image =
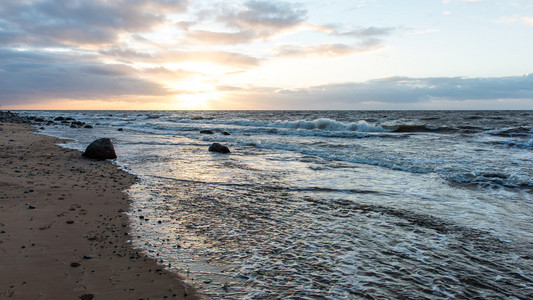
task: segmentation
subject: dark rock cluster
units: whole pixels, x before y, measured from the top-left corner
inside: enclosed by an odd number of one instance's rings
[[[30,121],[26,118],[22,117],[17,114],[13,113],[9,111],[0,111],[0,120],[1,122],[16,123],[27,123]]]
[[[23,117],[15,113],[9,112],[0,112],[0,120],[4,120],[4,122],[28,123],[35,125],[44,126],[57,125],[68,126],[72,128],[94,128],[93,125],[86,124],[85,122],[78,121],[71,117],[67,117],[61,116],[53,117],[46,119],[42,117],[34,116]]]

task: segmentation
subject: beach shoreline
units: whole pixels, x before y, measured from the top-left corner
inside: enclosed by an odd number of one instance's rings
[[[129,199],[123,191],[135,182],[136,177],[121,170],[110,162],[93,160],[82,157],[80,151],[58,147],[60,139],[34,133],[34,128],[30,124],[14,123],[4,120],[0,124],[0,298],[29,299],[193,299],[200,298],[194,288],[188,285],[177,275],[166,270],[154,260],[132,247],[129,234],[130,224],[126,213],[129,209]]]

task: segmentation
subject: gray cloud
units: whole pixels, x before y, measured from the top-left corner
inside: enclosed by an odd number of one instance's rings
[[[186,32],[185,42],[195,44],[224,44],[233,45],[253,42],[253,41],[270,39],[279,34],[293,29],[314,31],[316,33],[328,34],[330,38],[343,38],[347,42],[341,42],[304,45],[284,45],[274,49],[274,57],[319,56],[339,56],[375,50],[382,47],[382,38],[393,33],[397,29],[386,27],[358,27],[347,31],[341,24],[315,25],[307,24],[307,11],[300,6],[285,2],[273,1],[248,1],[242,6],[234,7],[225,3],[199,13],[197,22],[181,22],[177,25]],[[212,21],[224,26],[227,30],[217,31],[194,28],[207,20]]]
[[[429,78],[393,77],[368,81],[361,83],[351,83],[324,85],[302,90],[307,93],[322,96],[334,97],[347,102],[361,102],[370,101],[390,103],[416,103],[442,99],[458,101],[473,100],[500,99],[533,99],[533,74],[525,76],[486,78],[439,77]]]
[[[293,27],[300,24],[306,20],[306,10],[302,9],[295,5],[287,2],[265,1],[252,0],[245,3],[245,8],[237,12],[230,11],[223,15],[218,17],[218,20],[224,22],[230,27],[239,29],[248,28],[255,28],[259,30],[268,32],[272,30],[279,30]]]
[[[309,55],[339,56],[376,50],[382,47],[383,43],[382,38],[390,35],[397,29],[389,27],[359,27],[348,31],[340,29],[341,25],[331,24],[327,25],[307,25],[309,29],[336,37],[349,38],[352,42],[344,43],[311,45],[305,46],[298,46],[288,45],[277,48],[279,56],[294,56],[294,54]],[[354,38],[357,42],[353,42]]]
[[[151,53],[142,52],[133,50],[133,49],[122,47],[116,46],[112,46],[114,47],[104,48],[99,50],[98,53],[104,56],[111,57],[118,61],[125,63],[132,63],[136,61],[150,62],[156,60],[157,60],[157,56]]]
[[[343,32],[341,31],[336,33],[342,36],[349,36],[359,38],[370,38],[368,37],[374,38],[380,36],[386,36],[391,34],[396,29],[392,28],[387,28],[371,27],[368,27],[364,28],[359,28],[354,30]]]
[[[355,45],[339,44],[327,44],[303,45],[287,45],[279,47],[275,50],[275,56],[282,57],[296,57],[319,56],[327,56],[332,57],[341,56],[370,51],[378,49],[381,45],[379,41],[370,39]]]
[[[364,38],[376,38],[391,35],[397,28],[389,27],[376,27],[372,26],[368,27],[359,27],[354,29],[348,30],[344,30],[340,29],[342,26],[338,24],[330,24],[326,25],[309,25],[309,28],[321,32],[333,35],[340,36],[351,37],[359,39]]]
[[[10,105],[39,102],[45,100],[66,98],[71,99],[103,99],[128,95],[153,96],[161,96],[171,94],[166,89],[159,85],[139,78],[136,70],[123,65],[109,65],[93,62],[94,57],[70,54],[59,54],[39,52],[0,50],[0,96],[0,103],[4,105]]]
[[[356,83],[329,84],[300,89],[280,90],[273,88],[241,89],[232,90],[233,94],[228,97],[229,101],[242,102],[242,107],[257,107],[265,109],[300,109],[304,107],[308,109],[360,109],[391,108],[395,109],[429,107],[430,104],[447,103],[445,109],[455,109],[464,107],[465,103],[475,101],[478,108],[481,103],[486,103],[498,108],[517,100],[522,106],[518,107],[503,107],[507,109],[519,108],[533,109],[533,74],[523,76],[479,78],[445,77],[423,78],[394,77],[372,80],[366,82]],[[500,100],[513,100],[509,102],[500,102]],[[492,106],[481,106],[489,110]],[[225,86],[223,90],[229,89]]]
[[[149,1],[136,0],[132,1],[121,0],[113,1],[94,0],[88,1],[58,1],[52,0],[30,1],[21,1],[3,0],[0,4],[0,17],[2,28],[0,32],[0,42],[5,45],[28,46],[84,45],[89,44],[96,45],[114,43],[122,32],[147,31],[166,20],[165,13],[172,12],[181,12],[185,10],[188,1],[171,1],[167,0]]]
[[[139,61],[156,64],[167,63],[190,62],[205,62],[239,68],[249,68],[258,66],[260,61],[258,58],[244,54],[224,51],[197,51],[193,52],[181,51],[170,51],[172,50],[163,51],[153,54],[140,52],[125,48],[115,47],[101,50],[100,49],[99,53],[116,59],[125,62]]]
[[[179,26],[188,31],[187,34],[188,41],[193,41],[197,43],[216,44],[237,44],[250,42],[262,39],[268,39],[278,34],[303,24],[307,18],[307,11],[300,6],[288,2],[276,1],[260,1],[255,0],[245,2],[243,6],[237,7],[229,6],[225,3],[213,9],[201,11],[198,21],[194,24],[188,22],[184,24],[180,23]],[[199,24],[207,19],[212,20],[225,27],[228,31],[217,31],[199,30],[193,29],[195,24]]]

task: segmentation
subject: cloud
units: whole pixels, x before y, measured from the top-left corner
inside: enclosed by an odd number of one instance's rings
[[[99,53],[108,57],[113,58],[119,61],[128,62],[141,62],[155,64],[171,63],[190,62],[204,62],[237,68],[249,68],[256,67],[260,64],[260,59],[245,54],[225,51],[195,51],[163,50],[151,53],[136,51],[132,49],[115,47],[100,50]]]
[[[373,43],[383,37],[390,34],[397,29],[388,27],[357,27],[346,31],[343,25],[335,24],[324,25],[308,24],[307,11],[300,6],[291,3],[278,1],[247,1],[241,6],[236,7],[226,3],[210,10],[205,10],[198,14],[198,20],[194,22],[180,22],[176,25],[187,32],[185,42],[196,44],[223,44],[234,45],[254,42],[260,40],[268,40],[286,33],[306,30],[327,35],[331,38],[340,38],[356,39],[360,45]],[[206,29],[202,27],[208,21],[214,22],[219,26],[219,30]],[[316,44],[315,48],[324,48],[326,44]]]
[[[524,16],[518,15],[512,15],[514,16],[510,16],[502,17],[497,20],[496,19],[496,23],[504,23],[509,24],[520,23],[529,26],[533,26],[533,17]]]
[[[4,105],[19,105],[25,103],[32,103],[52,99],[104,99],[128,95],[149,96],[164,96],[170,94],[168,90],[157,84],[140,78],[137,70],[124,65],[119,65],[96,63],[93,57],[75,54],[63,54],[40,52],[0,50],[0,94],[0,103]]]
[[[202,11],[199,15],[199,19],[194,25],[187,21],[185,24],[179,23],[180,27],[187,30],[187,41],[192,41],[196,43],[215,44],[236,44],[247,43],[259,40],[266,40],[296,28],[304,23],[307,18],[307,11],[299,5],[281,1],[262,1],[255,0],[248,1],[239,6],[234,6],[227,3],[220,5],[213,9]],[[201,29],[194,29],[195,25],[201,26],[205,19],[216,22],[224,31],[217,31]]]
[[[246,43],[255,40],[258,36],[256,33],[250,30],[246,30],[234,32],[220,32],[204,30],[190,30],[187,34],[188,41],[199,44],[209,43],[210,44],[233,44],[231,45]]]
[[[257,1],[255,0],[246,2],[244,8],[237,12],[231,11],[227,11],[223,14],[217,17],[217,20],[225,23],[229,28],[242,29],[252,28],[258,32],[269,36],[274,31],[282,30],[294,27],[300,24],[306,20],[306,10],[302,9],[298,6],[287,2],[267,1]]]
[[[31,46],[99,45],[112,43],[117,41],[122,33],[148,31],[166,21],[165,13],[174,12],[183,12],[186,8],[187,1],[170,1],[166,0],[150,1],[129,1],[125,0],[109,1],[102,0],[80,1],[57,1],[53,0],[17,1],[5,1],[0,2],[0,19],[5,30],[0,34],[0,40],[4,45]]]
[[[512,99],[533,99],[533,74],[525,76],[513,77],[481,78],[444,77],[424,78],[394,77],[367,81],[363,83],[351,83],[319,86],[307,90],[308,93],[318,94],[323,93],[328,94],[332,93],[351,101],[370,101],[394,103],[423,102],[438,99],[459,100]]]
[[[358,45],[336,44],[328,44],[306,45],[303,46],[299,45],[289,45],[278,47],[275,52],[277,57],[300,57],[318,56],[335,57],[375,50],[381,46],[378,40],[368,40]]]
[[[114,47],[104,48],[100,49],[97,53],[102,55],[105,57],[111,57],[116,60],[125,63],[133,63],[139,61],[143,62],[147,62],[152,61],[156,59],[156,55],[153,53],[139,51],[129,48],[117,46],[112,46]]]
[[[162,60],[168,62],[207,62],[237,68],[249,68],[258,66],[260,61],[259,59],[245,54],[222,51],[203,51],[191,52],[173,51],[171,52],[163,53],[161,56]]]
[[[340,25],[332,24],[327,25],[307,25],[306,28],[313,31],[327,34],[334,37],[350,38],[349,43],[321,44],[302,46],[298,46],[290,45],[278,47],[277,51],[279,55],[284,56],[297,54],[306,55],[340,56],[371,51],[381,48],[383,43],[382,38],[391,34],[398,29],[390,27],[360,27],[348,30],[342,30]],[[352,40],[356,40],[355,44]]]
[[[360,27],[346,31],[346,30],[339,29],[340,25],[332,24],[327,25],[308,25],[307,27],[312,30],[338,36],[350,37],[359,39],[364,38],[375,38],[383,36],[387,36],[397,29],[390,27],[377,27],[373,26],[367,27]]]
[[[533,17],[522,17],[521,19],[523,23],[528,25],[533,26]]]
[[[468,107],[498,108],[514,109],[533,109],[533,74],[523,76],[484,78],[441,77],[425,78],[394,77],[372,80],[364,82],[352,83],[329,84],[297,89],[256,88],[244,89],[237,89],[223,88],[231,92],[228,97],[228,103],[241,103],[241,108],[284,109],[300,109],[304,107],[308,109],[409,109],[437,107],[441,109],[456,109]],[[508,103],[516,103],[517,107],[509,106]]]

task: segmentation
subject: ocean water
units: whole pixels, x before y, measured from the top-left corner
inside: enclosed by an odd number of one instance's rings
[[[58,116],[70,117],[94,125],[95,129],[73,128],[59,124],[45,125],[41,133],[71,139],[63,146],[83,150],[95,138],[112,137],[119,157],[115,163],[140,177],[139,181],[127,191],[131,199],[132,243],[173,271],[181,274],[207,296],[214,299],[382,299],[386,298],[423,299],[533,299],[533,111],[176,111],[27,111],[22,114],[52,119]],[[210,153],[206,150],[213,141],[225,144],[231,149],[231,154]],[[214,134],[200,134],[203,129],[213,130]]]

